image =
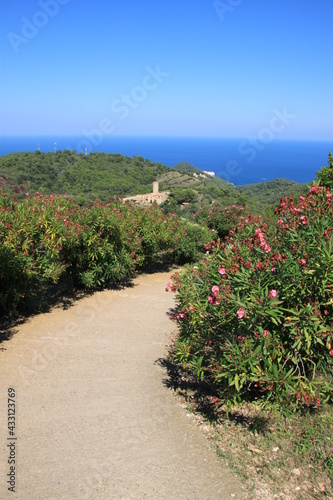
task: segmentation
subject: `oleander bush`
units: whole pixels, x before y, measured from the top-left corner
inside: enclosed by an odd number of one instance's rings
[[[276,406],[286,414],[305,408],[315,408],[324,402],[333,402],[333,310],[333,261],[332,257],[333,229],[332,195],[329,189],[314,184],[307,195],[296,201],[291,197],[283,198],[270,219],[247,215],[238,207],[230,208],[228,220],[220,223],[215,219],[214,226],[221,235],[232,219],[233,227],[224,240],[217,239],[206,245],[207,255],[195,266],[187,267],[184,272],[174,274],[172,283],[166,287],[177,293],[177,312],[174,318],[180,327],[172,349],[174,359],[193,372],[202,380],[215,386],[220,403],[239,404],[245,399],[254,401],[263,406]],[[213,211],[212,220],[217,216]]]
[[[97,201],[81,206],[76,202],[63,196],[44,196],[37,193],[30,197],[27,192],[25,201],[21,202],[0,193],[0,311],[8,313],[24,304],[42,288],[63,280],[73,286],[91,289],[117,283],[124,278],[131,277],[140,270],[146,270],[164,260],[169,263],[188,262],[196,258],[200,251],[204,251],[203,244],[208,238],[208,230],[197,225],[193,231],[193,226],[172,215],[167,215],[157,206],[142,208],[116,199],[108,204]]]
[[[211,230],[215,232],[216,230],[216,238],[224,238],[228,235],[230,230],[234,228],[238,221],[240,216],[244,213],[244,206],[239,206],[233,205],[228,207],[222,208],[219,206],[207,206],[203,208],[195,214],[195,218],[196,222],[202,225],[206,225]]]

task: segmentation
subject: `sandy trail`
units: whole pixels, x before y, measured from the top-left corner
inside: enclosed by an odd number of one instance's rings
[[[239,479],[224,469],[204,436],[178,404],[171,391],[163,383],[167,376],[165,369],[156,361],[164,356],[174,326],[166,314],[174,304],[174,295],[163,291],[170,273],[160,273],[135,278],[133,287],[117,291],[103,291],[77,301],[67,310],[57,308],[48,313],[35,316],[19,327],[14,337],[0,346],[0,498],[39,499],[211,499],[243,498]],[[10,451],[7,424],[7,395],[9,386],[16,392],[15,493],[7,491],[8,458]]]

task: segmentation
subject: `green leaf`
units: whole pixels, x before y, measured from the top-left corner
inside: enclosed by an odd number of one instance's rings
[[[237,373],[236,373],[234,381],[235,387],[237,391],[238,393],[239,391],[239,377]]]

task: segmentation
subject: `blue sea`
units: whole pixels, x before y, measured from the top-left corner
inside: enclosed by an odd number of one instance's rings
[[[54,152],[55,148],[59,150],[69,149],[85,154],[86,150],[88,154],[92,152],[117,153],[130,157],[141,156],[166,165],[172,167],[181,162],[187,162],[202,170],[211,171],[216,175],[236,185],[242,185],[272,180],[276,178],[283,178],[303,183],[312,181],[316,176],[316,171],[327,165],[328,151],[333,152],[333,141],[309,141],[275,140],[265,144],[259,141],[252,143],[247,139],[167,137],[141,137],[91,136],[86,138],[82,136],[38,136],[34,137],[0,137],[0,156],[15,152],[36,151],[39,147],[42,152]]]

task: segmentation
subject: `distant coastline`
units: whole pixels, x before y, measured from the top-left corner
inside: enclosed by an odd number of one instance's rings
[[[39,148],[43,152],[54,151],[56,142],[57,150],[74,149],[79,153],[85,154],[84,142],[87,144],[87,152],[120,153],[125,156],[142,156],[171,167],[180,162],[185,161],[202,170],[213,172],[218,176],[236,185],[243,185],[272,180],[276,178],[284,178],[302,183],[311,182],[316,176],[316,171],[327,164],[328,151],[333,152],[333,141],[297,141],[275,140],[265,145],[261,144],[257,149],[243,139],[151,137],[124,137],[106,136],[98,143],[97,139],[92,137],[86,140],[81,136],[33,136],[31,137],[0,137],[0,156],[15,152],[35,151]],[[96,145],[91,145],[95,139]]]

